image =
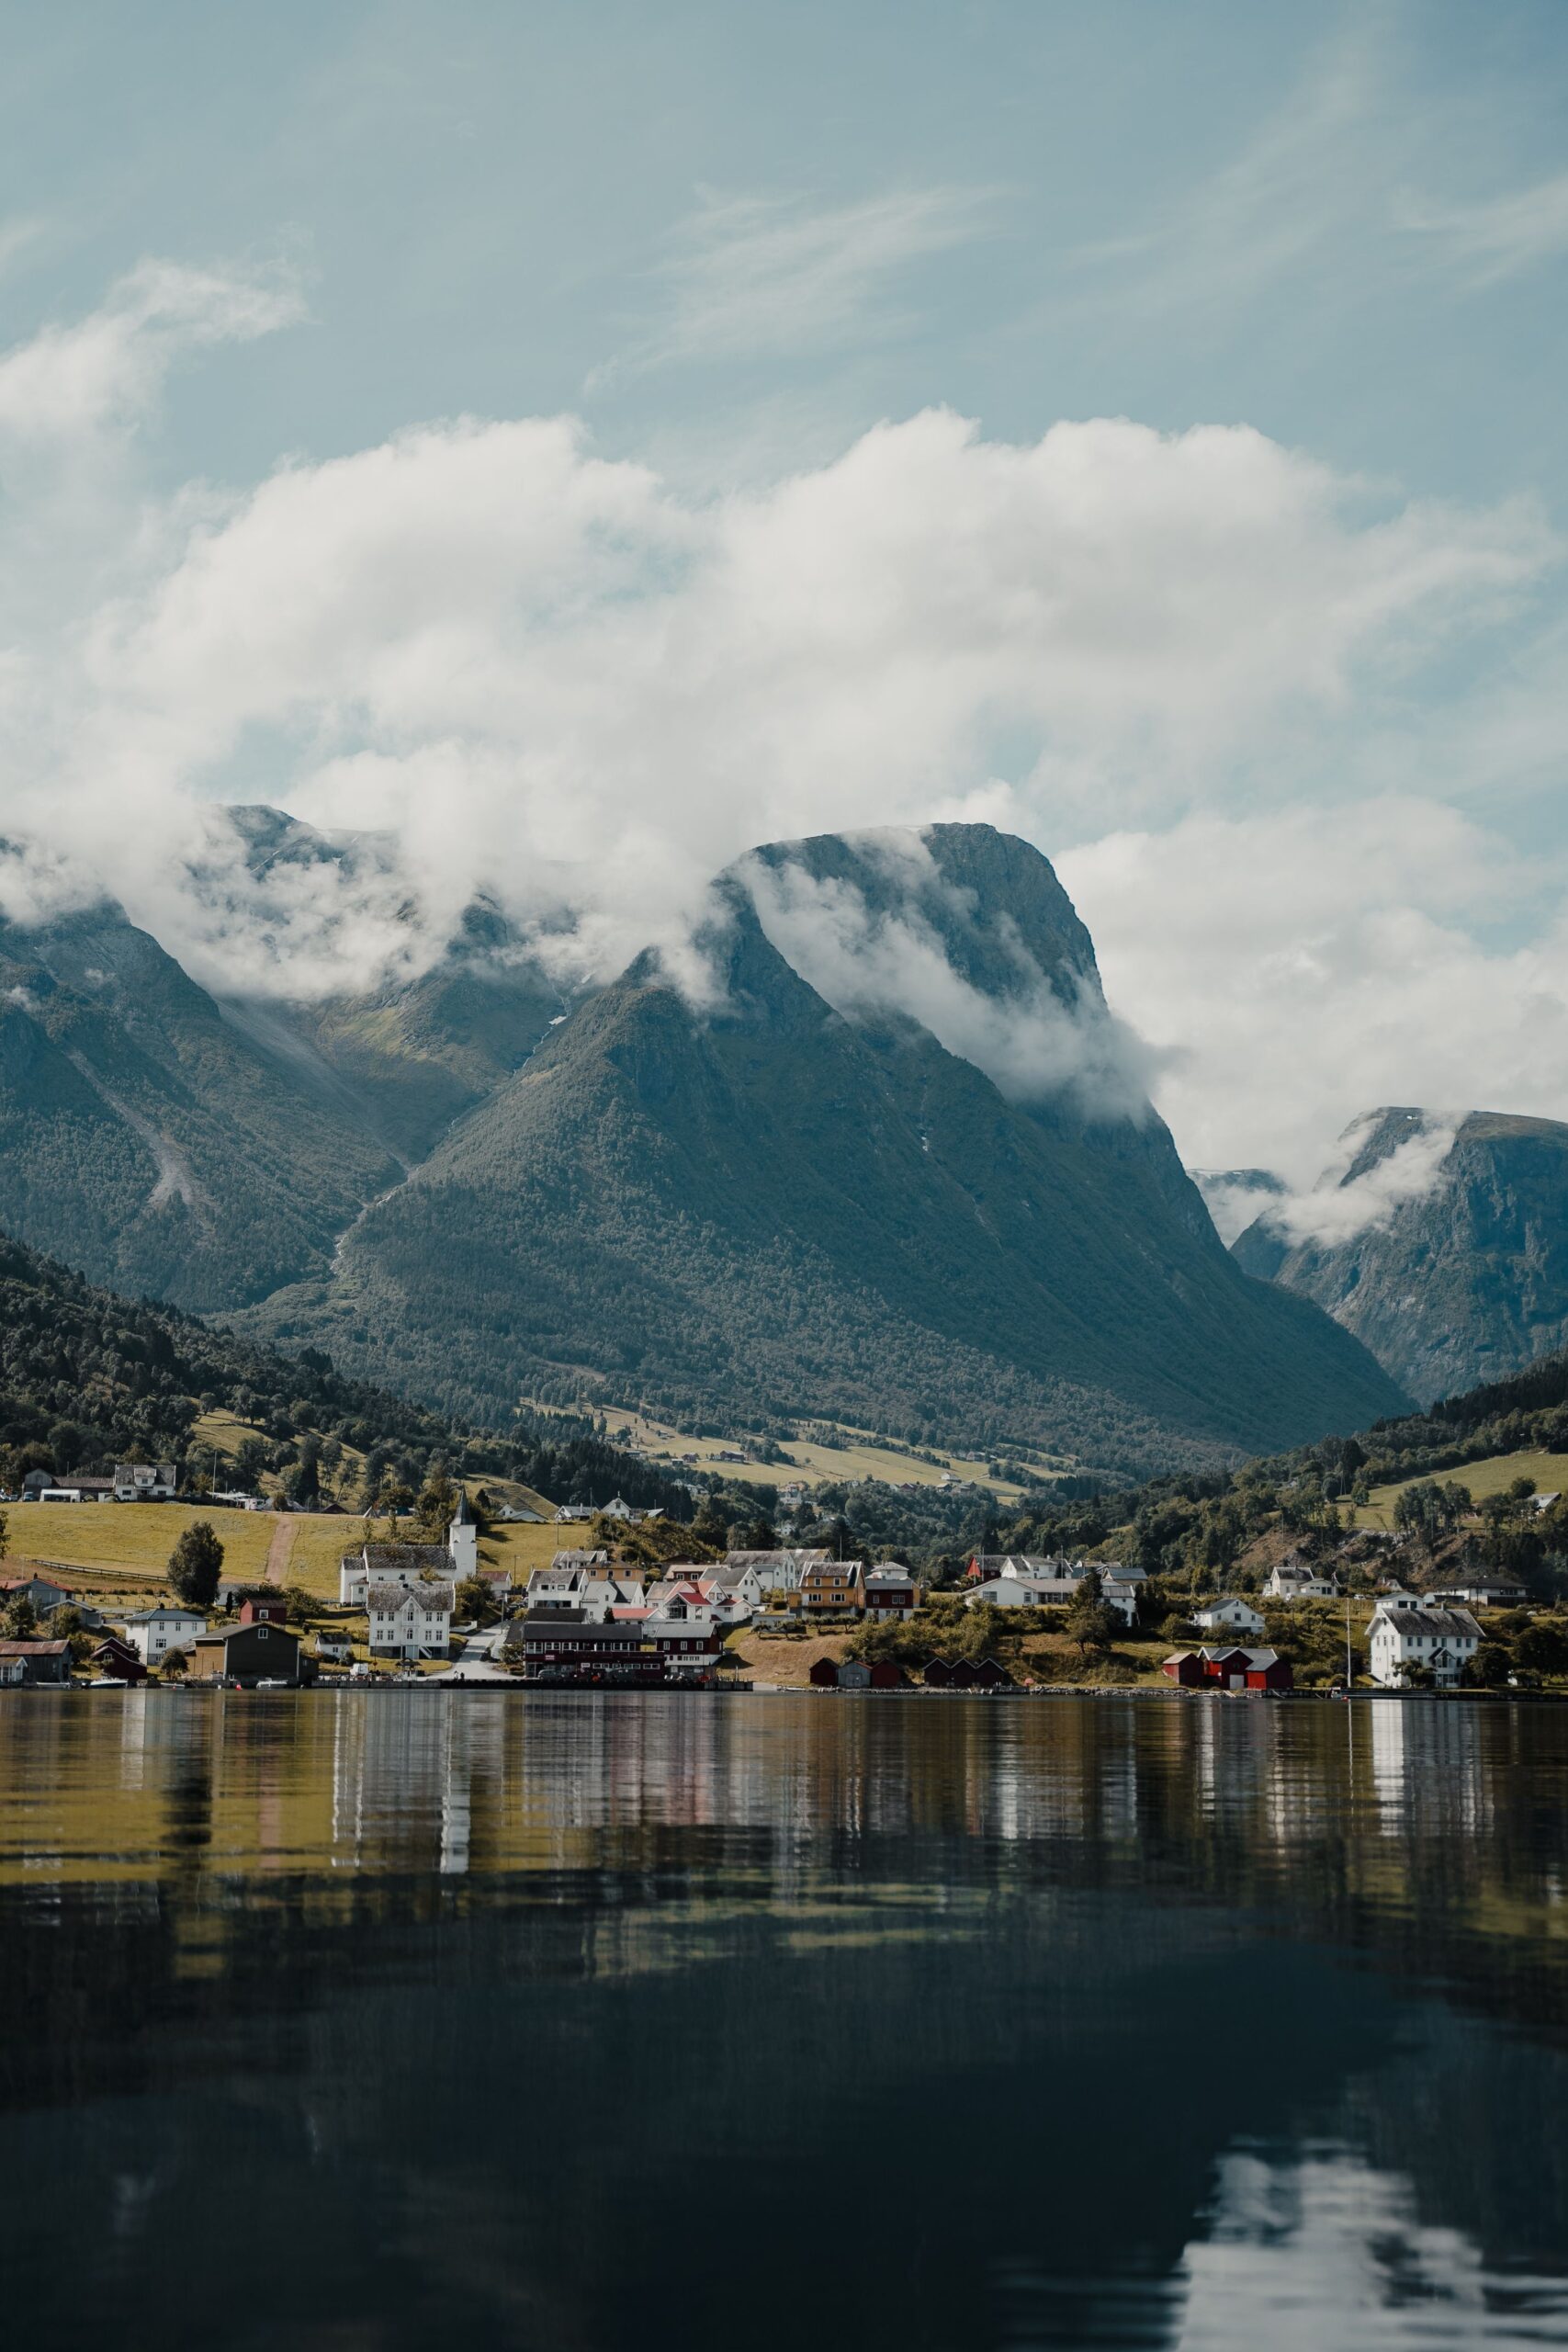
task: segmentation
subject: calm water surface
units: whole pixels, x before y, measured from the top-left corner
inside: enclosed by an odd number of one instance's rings
[[[168,1694],[0,1698],[0,2171],[8,2218],[3,2297],[12,2343],[35,2346],[538,2347],[540,2352],[983,2346],[1380,2347],[1568,2344],[1568,1708],[1394,1702],[1355,1706],[479,1693]]]

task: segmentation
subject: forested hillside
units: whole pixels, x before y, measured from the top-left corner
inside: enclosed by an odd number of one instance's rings
[[[192,1429],[202,1413],[220,1408],[255,1429],[254,1470],[283,1474],[336,1446],[363,1455],[373,1480],[386,1472],[414,1487],[437,1455],[459,1475],[512,1477],[559,1501],[606,1501],[618,1491],[634,1503],[684,1509],[686,1491],[661,1473],[605,1442],[586,1420],[522,1419],[508,1432],[474,1431],[371,1384],[342,1376],[318,1350],[288,1356],[164,1306],[120,1297],[0,1236],[0,1484],[13,1486],[28,1470],[106,1472],[116,1459],[185,1459]]]

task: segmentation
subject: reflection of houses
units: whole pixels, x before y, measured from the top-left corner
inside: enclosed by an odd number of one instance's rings
[[[1368,1636],[1371,1679],[1385,1688],[1404,1688],[1414,1668],[1428,1671],[1435,1688],[1453,1688],[1474,1656],[1482,1637],[1480,1626],[1466,1609],[1383,1602],[1374,1611]]]

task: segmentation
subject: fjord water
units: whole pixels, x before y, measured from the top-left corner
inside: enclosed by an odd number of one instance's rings
[[[0,1702],[0,2171],[8,2217],[5,2309],[16,2344],[255,2347],[761,2347],[1495,2346],[1568,2342],[1568,1710],[1544,1704],[1183,1702],[415,1691],[331,1694],[7,1694]]]

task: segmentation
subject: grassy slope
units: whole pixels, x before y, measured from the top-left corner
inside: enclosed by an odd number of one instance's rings
[[[1531,1477],[1540,1492],[1562,1493],[1568,1487],[1568,1456],[1527,1450],[1465,1464],[1457,1468],[1434,1474],[1438,1484],[1451,1482],[1465,1486],[1476,1501],[1506,1489],[1518,1476]],[[1404,1487],[1419,1482],[1414,1478],[1374,1488],[1368,1505],[1355,1511],[1358,1526],[1392,1530],[1394,1506]]]

